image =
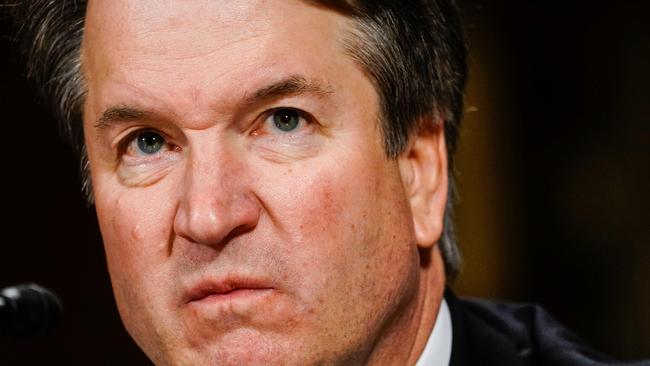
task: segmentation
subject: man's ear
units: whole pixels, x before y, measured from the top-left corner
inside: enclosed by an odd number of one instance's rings
[[[399,157],[399,166],[404,187],[409,199],[418,247],[428,248],[437,243],[442,234],[448,187],[447,156],[443,121],[439,119],[433,128],[427,128],[412,137],[406,149]]]

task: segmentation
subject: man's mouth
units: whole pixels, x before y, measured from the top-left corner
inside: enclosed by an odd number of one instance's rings
[[[186,292],[185,302],[189,304],[194,303],[208,303],[228,301],[234,301],[240,299],[244,299],[262,295],[272,291],[274,289],[263,280],[246,277],[229,276],[228,278],[221,280],[204,280]]]

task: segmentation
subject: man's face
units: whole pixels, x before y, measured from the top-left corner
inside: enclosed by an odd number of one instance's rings
[[[412,214],[397,160],[386,159],[378,123],[380,116],[377,92],[360,67],[345,52],[342,44],[350,29],[350,20],[341,14],[300,1],[191,1],[177,2],[112,0],[89,2],[82,59],[89,92],[84,107],[84,125],[96,205],[117,304],[126,328],[143,350],[158,364],[294,364],[350,362],[362,360],[386,330],[408,322],[418,290],[418,255]]]

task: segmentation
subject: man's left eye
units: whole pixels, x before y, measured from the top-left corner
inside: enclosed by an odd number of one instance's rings
[[[300,124],[301,117],[301,113],[295,109],[287,108],[283,108],[274,111],[270,117],[275,128],[283,132],[290,132],[298,128]]]

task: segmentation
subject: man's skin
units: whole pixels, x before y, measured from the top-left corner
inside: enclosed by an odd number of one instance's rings
[[[382,116],[375,87],[362,68],[344,50],[354,23],[342,14],[299,0],[255,1],[90,0],[81,57],[88,90],[84,106],[84,128],[97,210],[118,309],[128,331],[149,357],[159,365],[277,365],[338,364],[408,365],[416,362],[433,327],[444,290],[445,275],[437,243],[441,235],[448,182],[444,136],[441,124],[413,136],[405,152],[397,159],[387,159],[379,121]]]

